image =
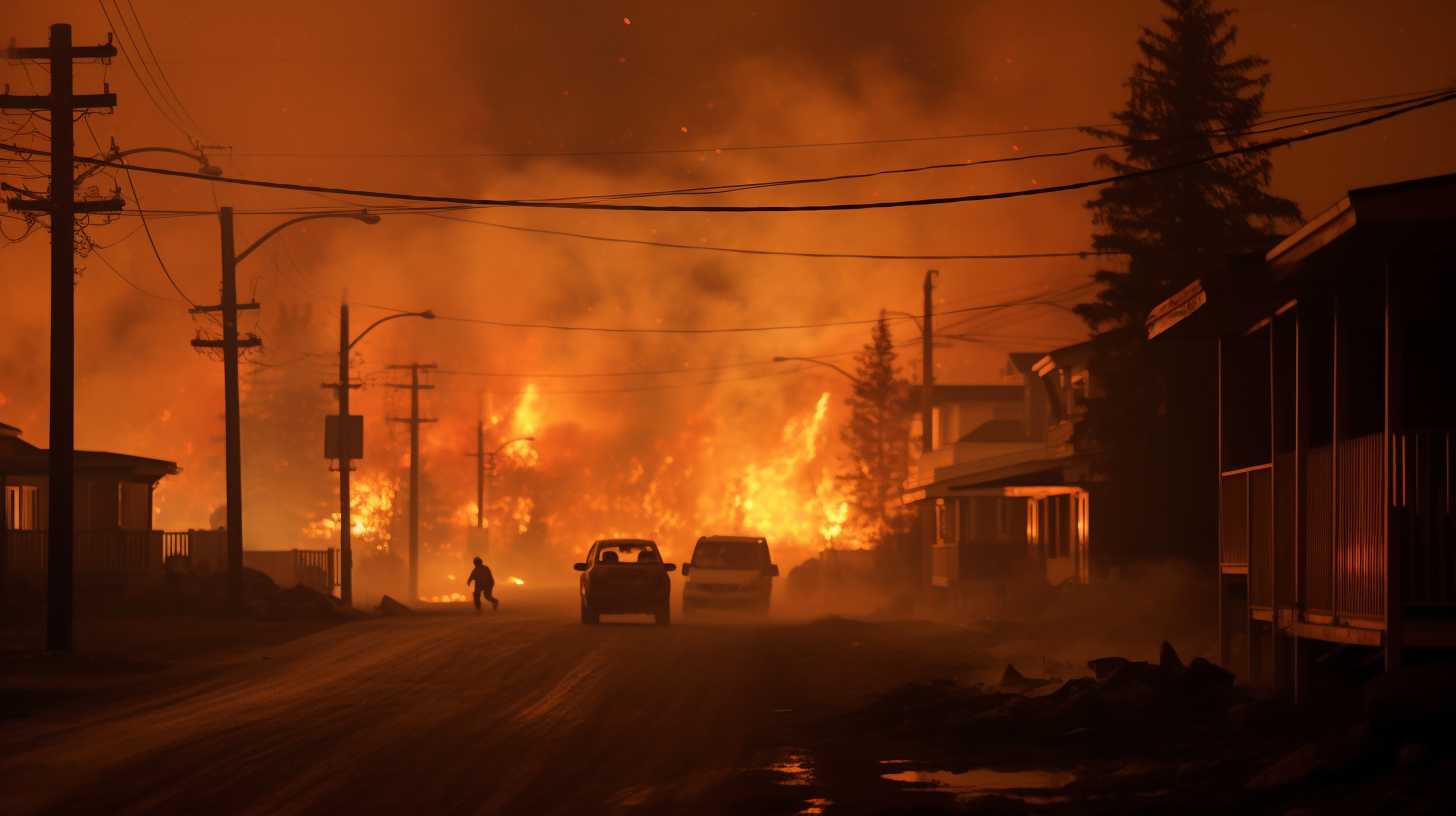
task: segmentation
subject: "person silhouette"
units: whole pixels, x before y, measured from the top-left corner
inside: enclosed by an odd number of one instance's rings
[[[476,613],[480,614],[482,606],[482,596],[491,603],[494,611],[499,611],[499,601],[493,595],[493,589],[495,582],[491,570],[486,566],[481,558],[477,556],[474,560],[474,567],[467,581],[467,586],[474,583],[474,591],[473,596]]]

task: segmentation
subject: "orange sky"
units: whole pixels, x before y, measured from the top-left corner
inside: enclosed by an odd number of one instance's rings
[[[236,175],[459,195],[541,197],[828,173],[1065,147],[1085,142],[1078,133],[852,148],[593,158],[357,158],[357,154],[615,150],[820,141],[1101,123],[1122,101],[1139,25],[1155,22],[1156,2],[677,3],[309,2],[186,3],[133,0],[163,67],[208,141],[235,147],[215,160]],[[280,306],[314,302],[315,336],[295,349],[270,345],[265,360],[302,365],[321,383],[336,339],[334,316],[342,289],[355,301],[511,320],[628,325],[731,325],[868,318],[882,307],[917,312],[924,264],[739,257],[543,238],[417,217],[393,217],[374,227],[328,222],[292,230],[242,266],[240,288],[264,304],[255,326],[266,342]],[[221,367],[188,347],[198,325],[179,304],[141,295],[91,259],[78,289],[78,444],[177,459],[185,473],[170,483],[159,523],[171,527],[203,524],[221,497]],[[691,243],[876,252],[1007,252],[1087,246],[1084,194],[1010,202],[870,213],[730,216],[486,211],[475,215],[508,223]],[[1442,86],[1456,78],[1456,53],[1442,37],[1456,22],[1456,6],[1434,2],[1278,1],[1241,3],[1242,46],[1272,60],[1271,108]],[[423,358],[443,367],[550,373],[693,366],[856,349],[867,334],[862,328],[703,337],[614,337],[399,322],[361,346],[365,376],[388,364]],[[602,389],[712,378],[704,375],[606,380],[539,380],[546,420],[598,429],[604,457],[654,446],[707,414],[718,445],[773,449],[786,422],[806,416],[824,389],[841,398],[844,383],[828,371],[719,385],[612,395],[549,395],[552,390]],[[1276,154],[1275,188],[1314,214],[1350,187],[1451,171],[1456,112],[1448,107]],[[0,419],[45,442],[47,250],[42,234],[0,250]],[[740,201],[813,201],[993,190],[1090,176],[1088,157],[737,196]],[[1081,335],[1077,321],[1045,308],[979,317],[970,331],[995,336],[942,352],[941,380],[992,380],[1009,350],[1039,349]],[[940,263],[943,307],[999,300],[1083,282],[1089,262]],[[115,115],[91,119],[98,136],[127,146],[182,144],[121,59],[77,71],[82,88],[108,81],[122,101]],[[427,404],[442,421],[426,433],[438,477],[474,489],[467,458],[482,381],[441,377]],[[156,239],[182,288],[200,302],[216,299],[216,225],[207,218],[155,222]],[[71,21],[79,43],[103,40],[107,26],[95,3],[70,0],[0,0],[0,38],[40,45],[50,22]],[[319,199],[138,176],[146,206],[192,208],[319,205]],[[133,218],[93,232],[122,274],[151,293],[172,294]],[[404,409],[399,394],[372,386],[358,396],[379,461],[398,458],[402,437],[377,419]],[[44,74],[0,63],[0,81],[23,93]],[[506,406],[528,380],[507,377],[488,386]],[[242,217],[240,242],[260,234],[270,219]],[[381,313],[357,309],[356,326]]]

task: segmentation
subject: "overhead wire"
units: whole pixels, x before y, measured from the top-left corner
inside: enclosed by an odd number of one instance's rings
[[[116,36],[117,46],[129,68],[153,106],[164,119],[190,142],[195,144],[196,140],[188,130],[164,104],[158,101],[157,95],[161,89],[154,93],[152,87],[137,68],[131,56],[133,49],[128,47],[121,40],[123,29],[129,36],[130,30],[118,6],[117,14],[121,19],[123,25],[122,29],[118,29],[103,0],[98,0],[98,4],[112,32]],[[143,60],[142,68],[150,75],[150,71]],[[141,61],[141,55],[138,48],[137,59]]]
[[[814,149],[965,140],[1082,131],[1088,128],[1113,127],[1116,123],[1103,122],[1027,128],[976,131],[948,134],[831,140],[812,142],[631,149],[604,149],[569,151],[355,152],[239,151],[233,155],[260,158],[410,159],[523,158],[558,158],[625,157]],[[1365,102],[1375,102],[1427,95],[1442,89],[1433,89],[1372,96],[1283,108],[1270,109],[1267,113],[1291,113]]]
[[[1180,162],[1058,184],[999,191],[913,198],[805,204],[693,205],[542,201],[435,195],[305,184],[224,176],[214,177],[194,172],[139,165],[131,167],[139,172],[267,189],[333,193],[338,195],[406,201],[526,208],[634,212],[765,213],[836,212],[935,206],[1025,198],[1084,189],[1173,172],[1234,156],[1267,151],[1365,127],[1456,99],[1456,93],[1445,93],[1358,120],[1298,134],[1226,148]],[[0,143],[0,149],[27,155],[50,155],[45,151]],[[77,157],[78,162],[117,166],[115,161]]]
[[[158,90],[164,90],[170,98],[175,110],[190,124],[192,129],[199,132],[203,130],[179,96],[166,73],[151,44],[145,28],[131,0],[126,0],[126,4],[141,36],[142,43],[156,68],[161,81]],[[121,9],[118,0],[113,0],[113,4],[116,8],[118,15],[124,17]],[[194,138],[192,143],[196,144],[201,140]],[[141,57],[145,62],[145,56]]]

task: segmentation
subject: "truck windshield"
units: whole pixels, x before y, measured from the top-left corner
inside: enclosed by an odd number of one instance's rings
[[[766,543],[753,539],[705,539],[698,542],[691,562],[694,568],[709,569],[754,569],[766,566],[768,562]]]

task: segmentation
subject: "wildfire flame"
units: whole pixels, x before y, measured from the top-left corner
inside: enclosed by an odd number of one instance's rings
[[[351,480],[350,494],[351,518],[350,531],[358,547],[371,547],[379,553],[389,553],[391,540],[391,525],[395,500],[399,491],[399,479],[383,473],[362,473]],[[305,537],[325,540],[338,538],[341,515],[336,512],[308,524],[303,531]]]
[[[510,417],[510,438],[535,437],[543,427],[544,417],[541,405],[541,397],[538,387],[533,383],[526,386]],[[508,446],[502,453],[518,465],[524,467],[533,467],[539,462],[539,455],[534,444],[523,442]]]
[[[522,579],[518,577],[514,576],[510,576],[507,580],[511,583],[517,586],[523,586],[526,582]]]
[[[810,415],[790,422],[782,432],[784,454],[763,463],[752,463],[744,469],[731,502],[742,528],[773,538],[788,539],[804,544],[817,539],[826,547],[833,545],[843,532],[850,508],[827,467],[818,461],[820,440],[828,410],[830,394],[823,392]],[[807,491],[805,481],[814,486]]]

